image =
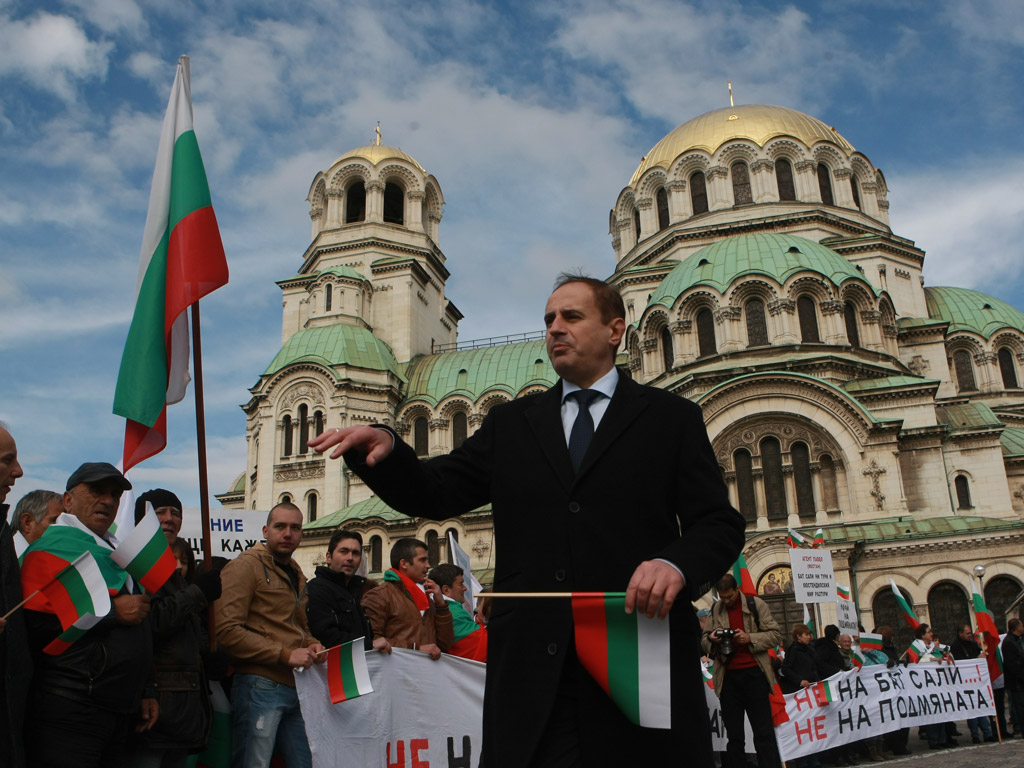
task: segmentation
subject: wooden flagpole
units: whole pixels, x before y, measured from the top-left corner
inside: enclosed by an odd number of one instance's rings
[[[203,570],[209,572],[212,568],[212,545],[208,481],[202,363],[199,300],[191,304],[193,360],[196,422],[200,504],[202,525],[203,558]],[[208,609],[210,651],[216,648],[216,625],[214,607],[211,602]]]

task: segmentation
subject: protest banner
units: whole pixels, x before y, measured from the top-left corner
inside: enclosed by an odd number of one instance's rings
[[[888,668],[883,665],[875,665],[837,674],[824,682],[785,697],[789,721],[775,728],[781,758],[786,761],[903,728],[968,719],[995,714],[994,700],[986,663],[977,658],[954,663],[930,663]]]
[[[367,651],[366,661],[373,692],[332,706],[326,665],[315,665],[307,670],[295,672],[296,687],[315,768],[376,768],[430,766],[441,768],[478,765],[481,745],[485,664],[447,655],[435,663],[424,653],[396,648],[391,655]],[[715,751],[725,751],[727,740],[715,691],[705,686]],[[745,722],[747,752],[754,752],[750,724]]]
[[[246,549],[264,540],[262,531],[268,516],[268,511],[250,510],[232,510],[222,509],[210,509],[211,543],[213,555],[233,559]],[[187,508],[183,510],[182,525],[178,535],[189,543],[197,559],[203,559],[201,517],[199,508]]]
[[[823,549],[812,549],[791,548],[789,551],[795,596],[797,603],[823,603],[836,601],[836,592],[833,565],[830,551]]]

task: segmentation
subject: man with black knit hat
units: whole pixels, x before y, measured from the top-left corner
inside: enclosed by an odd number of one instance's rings
[[[133,742],[131,762],[140,768],[184,768],[188,754],[200,751],[206,744],[212,719],[212,710],[201,656],[203,649],[202,619],[208,606],[221,595],[220,573],[211,570],[200,573],[193,584],[188,584],[180,572],[176,570],[171,577],[151,599],[150,621],[154,635],[154,674],[161,717],[152,728],[139,735]],[[152,489],[137,497],[135,505],[136,524],[145,516],[147,506],[151,504],[170,545],[175,542],[182,523],[182,505],[176,494],[164,489]]]

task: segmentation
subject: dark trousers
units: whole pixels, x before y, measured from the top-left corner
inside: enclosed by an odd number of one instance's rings
[[[118,768],[129,765],[125,753],[125,745],[138,714],[121,714],[100,708],[89,702],[76,700],[52,693],[39,692],[32,697],[26,719],[26,741],[28,764],[36,768],[65,768],[70,765],[80,768]]]
[[[993,691],[995,701],[996,717],[1000,735],[1005,739],[1008,734],[1007,723],[1005,715],[1005,705],[1006,693],[1005,688],[995,688]]]
[[[769,698],[771,693],[767,678],[758,666],[749,669],[726,670],[720,698],[722,716],[727,732],[728,744],[723,763],[724,768],[741,768],[746,765],[744,720],[745,713],[750,722],[759,768],[777,768],[781,765],[776,742]]]

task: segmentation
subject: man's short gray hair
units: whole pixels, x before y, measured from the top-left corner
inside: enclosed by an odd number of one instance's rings
[[[47,512],[50,502],[55,499],[59,501],[63,498],[61,494],[49,490],[39,489],[30,492],[20,499],[14,511],[13,526],[15,531],[24,533],[21,529],[21,516],[26,513],[30,514],[36,523],[40,523]]]

